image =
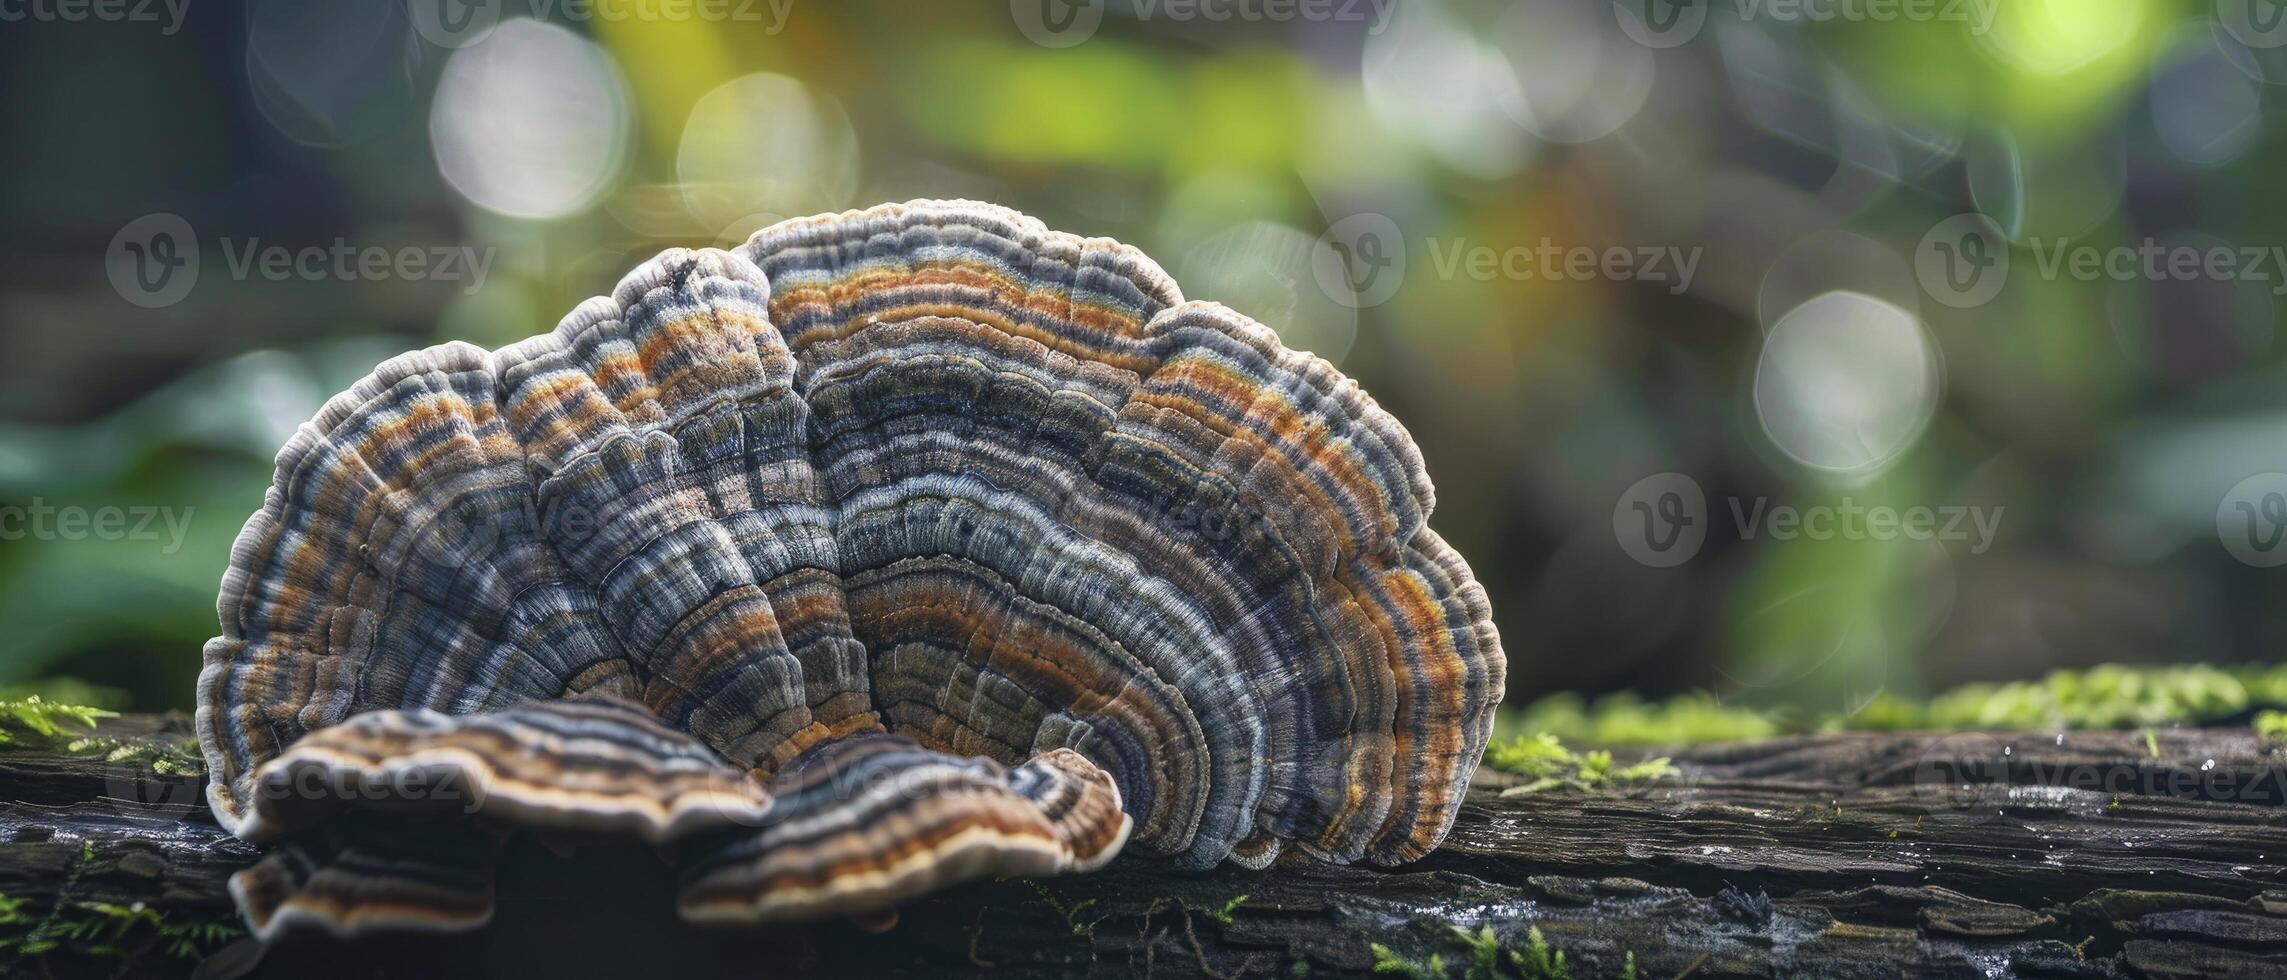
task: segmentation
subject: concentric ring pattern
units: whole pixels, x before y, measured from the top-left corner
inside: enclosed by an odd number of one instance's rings
[[[515,828],[645,839],[683,856],[685,917],[730,924],[875,913],[923,891],[977,876],[1086,870],[1131,846],[1194,867],[1296,856],[1339,862],[1419,858],[1443,838],[1488,735],[1505,665],[1483,592],[1462,560],[1428,525],[1434,494],[1414,441],[1352,381],[1229,308],[1189,301],[1147,256],[1113,241],[1060,234],[1004,208],[970,202],[918,202],[780,223],[734,251],[666,251],[543,335],[494,353],[454,343],[397,357],[327,405],[279,453],[276,483],[233,550],[198,695],[215,814],[239,835],[280,845],[237,889],[257,929],[459,928],[485,920],[490,886],[472,857]],[[387,838],[443,820],[474,828],[424,847]]]

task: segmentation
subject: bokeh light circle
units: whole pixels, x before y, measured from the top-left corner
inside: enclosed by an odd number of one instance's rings
[[[1515,0],[1492,34],[1510,66],[1515,70],[1520,91],[1518,98],[1504,105],[1516,122],[1543,139],[1563,143],[1581,143],[1606,137],[1633,119],[1645,106],[1655,81],[1653,52],[1628,38],[1593,5],[1573,0]]]
[[[2252,146],[2262,129],[2262,84],[2235,65],[2212,31],[2188,27],[2173,38],[2156,60],[2148,87],[2151,122],[2163,145],[2178,158],[2197,166],[2217,166],[2239,158]]]
[[[707,92],[694,105],[683,130],[675,165],[687,208],[706,225],[719,226],[758,212],[797,214],[849,207],[857,188],[859,149],[854,127],[840,105],[789,76],[757,72],[738,78]]]
[[[1759,288],[1756,306],[1757,320],[1767,331],[1790,312],[1817,296],[1838,290],[1849,290],[1912,309],[1918,303],[1914,269],[1889,245],[1855,232],[1842,229],[1825,229],[1811,233],[1791,245],[1769,264]]]
[[[1989,29],[1975,34],[1988,53],[2007,66],[2034,76],[2059,76],[2072,73],[2121,51],[2141,34],[2149,14],[2145,0],[2014,0],[1996,5]]]
[[[1868,475],[1882,470],[1917,441],[1933,416],[1944,387],[1938,357],[1916,315],[1897,305],[1859,293],[1836,290],[1805,302],[1775,323],[1766,338],[1754,382],[1754,406],[1763,431],[1776,447],[1803,466],[1835,474]]]
[[[403,119],[414,108],[414,47],[410,42],[405,7],[391,3],[335,5],[285,0],[262,0],[248,10],[245,61],[249,90],[257,110],[277,131],[298,144],[334,150],[373,138]]]
[[[1386,129],[1409,136],[1456,170],[1490,179],[1514,174],[1530,160],[1535,146],[1513,120],[1524,113],[1519,79],[1501,53],[1479,40],[1474,31],[1434,4],[1401,5],[1386,31],[1368,37],[1363,55],[1362,81],[1370,113]]]
[[[522,17],[502,21],[484,40],[454,52],[440,77],[430,117],[432,148],[441,174],[455,190],[479,207],[513,217],[547,219],[574,213],[591,206],[615,183],[624,167],[632,125],[630,102],[621,73],[605,50],[568,30]]]

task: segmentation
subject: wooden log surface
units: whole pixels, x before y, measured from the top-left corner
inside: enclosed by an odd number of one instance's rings
[[[731,933],[690,930],[672,917],[672,872],[638,847],[559,855],[527,842],[511,848],[494,924],[468,935],[259,947],[218,933],[233,917],[224,882],[258,852],[220,831],[204,810],[201,779],[25,736],[0,753],[0,898],[14,910],[0,970],[38,976],[186,975],[201,961],[207,976],[1314,976],[1439,967],[1455,977],[1490,964],[1499,976],[1547,975],[1531,934],[1576,978],[1621,976],[1632,955],[1637,977],[2287,977],[2287,757],[2245,729],[2132,732],[1823,735],[1707,746],[1675,753],[1676,776],[1612,790],[1553,789],[1503,797],[1517,778],[1483,772],[1446,844],[1423,862],[1397,868],[1296,866],[1186,874],[1145,858],[1123,858],[1099,874],[1042,881],[987,881],[910,904],[893,931],[874,935],[842,922]],[[125,744],[180,748],[189,735],[181,717],[106,720],[102,733]]]

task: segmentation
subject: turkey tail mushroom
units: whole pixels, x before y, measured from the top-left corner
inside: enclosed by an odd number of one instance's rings
[[[1435,499],[1418,450],[1402,427],[1337,370],[1228,308],[1189,301],[1147,256],[1113,241],[1061,235],[1007,209],[970,202],[919,202],[783,222],[732,251],[666,251],[541,336],[493,353],[456,343],[397,357],[326,406],[279,454],[277,482],[234,548],[200,682],[198,723],[216,816],[241,837],[282,844],[234,890],[259,929],[464,928],[483,922],[491,890],[478,861],[428,875],[426,855],[384,842],[390,821],[459,821],[484,832],[567,831],[661,843],[683,861],[687,919],[732,924],[850,915],[881,921],[900,900],[974,877],[1088,871],[1133,844],[1185,866],[1266,865],[1284,853],[1337,862],[1418,858],[1442,840],[1487,737],[1505,666],[1482,588],[1427,522]]]

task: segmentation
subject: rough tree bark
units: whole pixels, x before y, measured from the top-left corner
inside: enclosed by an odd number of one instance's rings
[[[1187,874],[1135,857],[1091,877],[977,883],[912,904],[886,936],[841,923],[733,934],[688,931],[671,917],[671,873],[647,851],[584,851],[570,859],[521,845],[504,871],[497,922],[477,934],[356,944],[288,943],[263,952],[241,941],[207,963],[210,975],[1131,976],[1361,975],[1374,970],[1377,944],[1407,965],[1464,974],[1489,957],[1500,976],[1533,975],[1531,929],[1576,977],[1620,976],[1631,953],[1638,976],[2287,977],[2287,758],[2243,729],[2120,733],[1816,736],[1704,747],[1678,754],[1679,776],[1617,791],[1552,790],[1502,797],[1515,780],[1488,772],[1474,789],[1448,842],[1427,860],[1403,868],[1294,866]],[[205,813],[198,780],[26,738],[0,754],[0,891],[31,923],[64,921],[91,903],[145,907],[172,924],[228,919],[227,876],[257,852],[222,833]],[[13,964],[35,974],[184,974],[191,961],[160,955],[84,955],[69,945]],[[182,718],[106,721],[104,733],[134,745],[186,740]]]

